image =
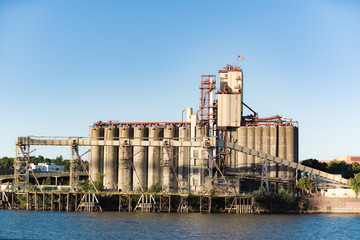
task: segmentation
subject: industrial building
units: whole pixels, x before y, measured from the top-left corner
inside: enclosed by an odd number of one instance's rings
[[[63,166],[52,164],[44,163],[40,163],[36,164],[30,163],[31,168],[33,172],[38,173],[58,173],[63,172],[65,171],[65,167]]]
[[[266,118],[259,118],[258,114],[243,101],[243,70],[238,66],[227,65],[224,69],[219,71],[219,85],[215,75],[202,75],[200,83],[200,107],[196,112],[191,108],[183,110],[182,115],[186,114],[186,118],[178,122],[96,122],[90,128],[90,141],[101,141],[105,144],[90,144],[90,178],[95,179],[98,174],[104,174],[104,185],[106,189],[115,189],[122,192],[139,191],[145,191],[153,185],[161,185],[164,192],[204,193],[216,189],[220,192],[230,186],[237,192],[252,191],[259,188],[264,169],[264,160],[255,154],[249,154],[221,145],[214,144],[209,147],[185,145],[189,142],[202,142],[206,143],[207,139],[213,138],[231,143],[291,162],[298,162],[298,123],[290,119],[284,119],[278,115]],[[293,185],[296,173],[295,169],[270,161],[266,167],[266,177],[273,189],[280,187],[289,188]],[[251,113],[244,116],[245,107]],[[155,144],[160,141],[165,142],[165,146]],[[172,140],[180,144],[171,144]],[[142,144],[132,144],[136,142]]]
[[[224,199],[225,204],[224,209],[230,213],[252,213],[254,201],[252,191],[262,189],[268,197],[272,190],[276,191],[282,188],[293,190],[297,179],[296,172],[301,171],[333,182],[335,186],[348,188],[349,180],[337,175],[324,172],[298,163],[298,122],[278,116],[262,118],[243,101],[243,70],[238,66],[228,65],[219,72],[219,84],[216,83],[216,75],[202,75],[200,83],[200,107],[196,112],[191,108],[183,109],[180,122],[105,122],[99,121],[90,126],[90,137],[53,137],[35,136],[19,137],[16,146],[16,157],[14,161],[14,189],[21,189],[29,186],[29,178],[31,173],[38,186],[41,186],[29,162],[32,146],[66,146],[71,147],[69,182],[71,192],[43,192],[40,199],[37,192],[27,193],[26,209],[39,209],[39,198],[42,203],[42,209],[68,209],[94,211],[102,209],[96,195],[100,193],[94,181],[100,173],[104,177],[103,182],[106,190],[111,191],[110,195],[118,195],[119,211],[140,211],[145,212],[166,211],[171,212],[171,198],[178,199],[177,212],[188,212],[190,197],[199,198],[199,212],[211,212],[211,196]],[[89,178],[95,192],[81,193],[80,174]],[[2,199],[8,199],[2,203],[12,206],[17,195],[25,194],[20,191],[13,194],[11,205],[6,194],[2,192]],[[89,172],[81,158],[89,152]],[[149,190],[154,186],[161,186],[161,192],[158,196]],[[85,153],[80,154],[79,146],[90,147]],[[228,204],[226,199],[232,195],[232,202]],[[133,210],[133,198],[138,201]],[[80,163],[86,173],[80,172]]]

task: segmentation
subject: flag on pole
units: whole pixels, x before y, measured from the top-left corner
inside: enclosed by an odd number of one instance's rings
[[[238,56],[238,60],[245,60],[244,56]]]

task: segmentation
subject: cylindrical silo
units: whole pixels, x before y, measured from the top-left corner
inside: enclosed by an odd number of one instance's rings
[[[294,154],[295,148],[294,149],[295,143],[295,141],[294,143],[295,137],[295,128],[292,126],[287,126],[285,127],[286,131],[286,160],[293,162],[295,162],[295,158],[294,160],[295,152]],[[291,168],[288,168],[288,174],[287,178],[292,179],[294,179],[295,175],[295,170]]]
[[[172,162],[173,164],[174,148],[170,146],[168,147],[164,147],[163,149],[162,164],[161,162],[162,167],[161,172],[162,170],[161,177],[163,191],[169,192],[173,192],[175,191],[175,187],[173,183],[174,181],[174,174],[171,165]],[[164,130],[164,140],[170,140],[174,138],[175,133],[175,129],[172,127],[166,127]]]
[[[257,126],[259,127],[255,127],[255,150],[258,151],[262,152],[262,129],[264,128]],[[261,175],[262,169],[262,165],[263,159],[259,158],[260,157],[255,157],[255,160],[256,174]]]
[[[270,127],[268,126],[264,126],[262,132],[262,152],[268,154],[270,154]],[[270,161],[267,162],[268,166],[268,175],[269,175],[271,163]],[[264,159],[261,160],[264,161]]]
[[[118,168],[117,170],[118,165],[117,156],[117,147],[116,147],[109,145],[104,147],[104,187],[107,189],[116,189],[117,181],[118,181],[117,176]],[[114,127],[109,127],[105,128],[105,142],[108,144],[113,142],[118,135],[118,129]]]
[[[279,141],[278,154],[279,158],[284,159],[286,159],[286,134],[285,127],[283,126],[279,126],[278,129],[279,134],[278,137]],[[282,178],[287,178],[287,169],[285,166],[281,165],[279,167],[279,177]]]
[[[252,127],[247,127],[247,148],[255,150],[255,127],[251,126]],[[248,171],[249,174],[255,174],[255,157],[249,154],[247,157],[247,161]]]
[[[155,146],[149,146],[148,151],[148,188],[149,188],[153,185],[159,185],[161,184],[160,177],[161,175],[160,158],[161,147]],[[159,141],[160,139],[161,134],[163,133],[163,129],[158,127],[150,127],[149,130],[149,141]]]
[[[141,186],[145,192],[147,188],[147,151],[146,147],[137,145],[133,147],[133,161],[134,167],[136,172],[133,173],[133,190],[136,191],[141,191]],[[146,128],[140,127],[135,127],[134,130],[134,140],[145,140],[143,139],[148,136],[146,136]]]
[[[183,191],[187,192],[188,190],[188,185],[189,165],[189,160],[190,152],[188,147],[179,147],[178,168],[178,175],[179,181],[182,187]],[[188,127],[180,127],[179,130],[179,141],[189,141],[190,137],[190,128]]]
[[[130,161],[132,161],[131,159],[132,151],[132,147],[128,145],[129,146],[120,145],[119,150],[119,162],[118,183],[118,189],[122,191],[123,192],[128,192],[132,190],[132,169]],[[119,136],[121,141],[125,139],[130,139],[132,135],[132,128],[127,127],[123,127],[119,129]]]
[[[271,126],[270,129],[270,155],[273,156],[277,156],[278,150],[278,141],[277,137],[278,133],[277,129],[278,130],[277,126]],[[278,167],[276,163],[274,162],[269,161],[268,163],[269,165],[269,176],[274,178],[278,177],[277,172]]]
[[[174,167],[175,172],[174,174],[173,181],[174,191],[177,191],[178,189],[178,184],[179,184],[177,180],[178,174],[178,162],[179,158],[178,157],[179,147],[173,147],[173,156],[174,156],[172,160]],[[174,135],[173,139],[176,140],[178,139],[179,135],[179,127],[174,127]],[[176,177],[175,176],[176,173]]]
[[[191,178],[190,183],[191,181],[192,186],[189,186],[196,192],[203,192],[204,190],[204,157],[208,158],[208,154],[205,149],[201,147],[196,147],[198,148],[194,148],[194,158],[193,162],[194,164],[192,168],[193,169]],[[203,127],[196,127],[196,140],[198,141],[202,141],[205,135],[205,128]]]
[[[295,145],[294,154],[295,155],[294,158],[296,163],[300,162],[299,161],[299,128],[297,127],[293,127],[295,128],[294,131],[295,129],[294,138],[294,147]]]
[[[230,164],[229,162],[230,169],[228,170],[232,171],[236,171],[237,162],[238,152],[233,149],[230,149]],[[231,128],[233,129],[229,129],[228,131],[230,138],[230,142],[237,144],[238,142],[237,128]]]
[[[247,154],[239,152],[238,155],[238,157],[237,168],[239,172],[244,173],[246,174],[248,170],[247,167]],[[243,126],[238,128],[238,144],[241,146],[246,147],[247,145],[247,127]]]
[[[92,180],[95,181],[98,174],[102,174],[103,163],[103,159],[101,153],[101,147],[99,146],[90,146],[90,150],[89,169],[89,173]],[[103,140],[102,137],[103,129],[98,127],[91,127],[90,130],[90,140],[95,141]]]

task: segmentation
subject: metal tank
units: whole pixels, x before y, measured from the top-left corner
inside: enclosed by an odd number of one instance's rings
[[[161,183],[161,174],[160,159],[161,147],[159,147],[149,146],[148,151],[148,188],[149,188],[153,185],[160,185]],[[150,128],[149,129],[149,141],[156,140],[160,140],[160,137],[163,133],[163,128],[156,127],[152,127]]]
[[[132,169],[130,161],[132,161],[131,157],[132,153],[132,147],[128,145],[120,145],[119,150],[119,158],[118,179],[118,189],[122,191],[123,192],[128,192],[132,190]],[[132,128],[127,127],[123,127],[119,129],[119,136],[122,141],[126,139],[130,139],[132,136]]]
[[[133,149],[133,162],[135,170],[133,174],[133,190],[136,191],[141,191],[141,187],[145,192],[147,188],[147,151],[146,147],[142,146],[134,146]],[[147,131],[146,130],[148,129],[141,127],[135,127],[134,130],[134,140],[145,140]]]
[[[90,146],[89,173],[92,180],[95,181],[98,174],[101,174],[103,170],[103,158],[101,154],[101,146]],[[98,127],[91,127],[90,130],[90,139],[98,141],[99,140],[103,140],[103,129]]]
[[[247,165],[247,154],[240,152],[238,154],[238,159],[236,167],[237,168],[239,172],[244,173],[246,174],[248,170]],[[239,127],[238,130],[238,142],[240,146],[246,147],[247,145],[247,127]]]
[[[105,146],[104,149],[104,187],[107,189],[116,189],[117,187],[117,175],[118,169],[117,171],[118,164],[117,151],[117,147],[111,146]],[[118,137],[118,129],[114,127],[106,127],[105,130],[104,134],[105,140],[106,142],[110,142],[118,139],[115,138]]]

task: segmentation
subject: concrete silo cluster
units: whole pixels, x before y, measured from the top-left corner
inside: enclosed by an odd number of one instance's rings
[[[104,174],[104,187],[124,192],[137,191],[145,191],[153,185],[161,185],[163,192],[184,192],[189,193],[208,192],[220,182],[220,175],[231,184],[239,186],[237,191],[254,190],[263,170],[263,159],[227,148],[221,146],[208,148],[203,145],[196,147],[180,143],[183,142],[205,142],[210,137],[228,141],[251,149],[294,162],[298,162],[298,130],[297,123],[289,119],[283,119],[279,116],[264,118],[259,118],[256,112],[243,102],[243,73],[240,67],[228,65],[223,69],[219,71],[220,83],[217,88],[215,75],[202,75],[200,89],[200,108],[196,113],[190,108],[186,109],[186,121],[174,122],[100,122],[94,123],[90,130],[90,139],[108,142],[121,140],[122,144],[115,146],[110,145],[90,147],[90,177],[95,180],[97,174]],[[295,171],[269,162],[268,171],[269,181],[290,183],[295,177]],[[142,144],[131,145],[127,139],[142,142]],[[248,108],[252,114],[244,116],[243,108]],[[175,145],[167,144],[167,140],[176,140],[179,144]],[[162,141],[163,145],[146,144],[146,143]]]

